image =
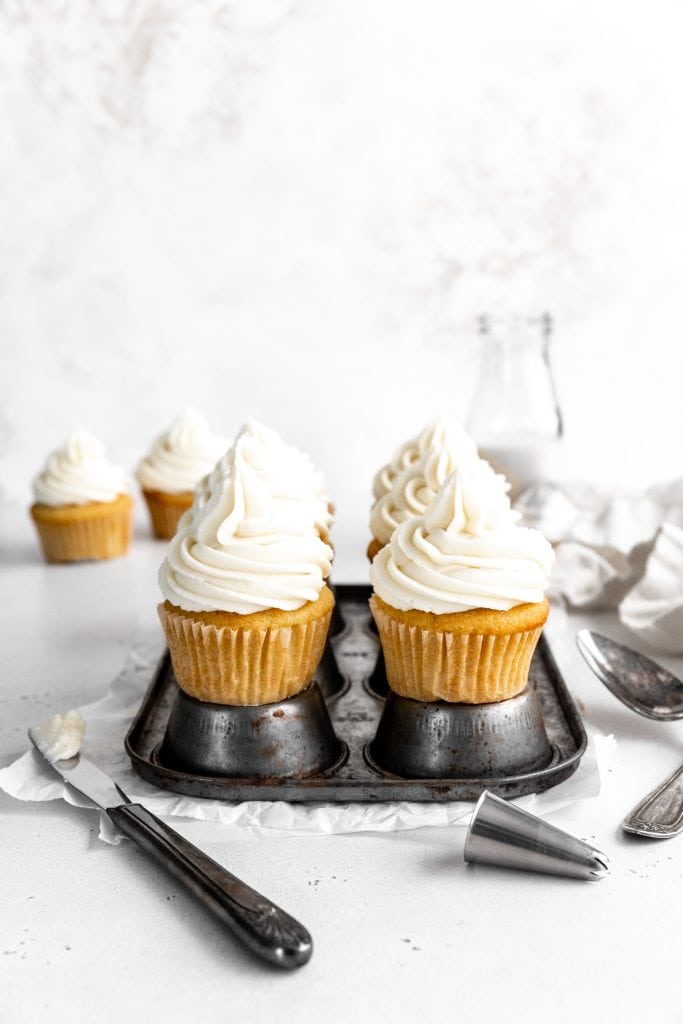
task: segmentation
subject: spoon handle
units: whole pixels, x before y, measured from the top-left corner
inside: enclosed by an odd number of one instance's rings
[[[683,764],[673,774],[650,793],[628,814],[622,823],[622,828],[629,833],[652,838],[670,838],[683,831]]]

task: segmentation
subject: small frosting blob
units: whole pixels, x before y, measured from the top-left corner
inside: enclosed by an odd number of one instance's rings
[[[164,597],[173,604],[187,611],[225,611],[245,614],[270,609],[295,610],[318,598],[330,571],[331,549],[321,539],[315,527],[309,505],[298,498],[280,495],[271,488],[258,457],[259,450],[248,436],[240,436],[210,475],[203,503],[197,502],[183,518],[159,573],[159,584]]]
[[[79,712],[75,710],[70,710],[63,715],[58,713],[45,722],[31,728],[31,737],[45,759],[52,764],[56,761],[73,757],[80,752],[85,727],[85,723]]]
[[[504,611],[523,603],[537,603],[543,601],[555,555],[550,544],[538,531],[517,525],[519,514],[511,509],[510,502],[487,465],[463,466],[449,476],[423,515],[401,523],[393,534],[390,542],[376,555],[371,567],[371,580],[374,590],[385,603],[399,610],[420,610],[437,614],[446,614],[480,608]]]
[[[398,476],[421,458],[427,451],[435,449],[447,450],[453,453],[454,458],[464,459],[477,457],[477,450],[475,442],[469,435],[446,416],[442,415],[426,426],[421,433],[402,444],[395,452],[390,462],[377,472],[373,480],[372,490],[374,500],[378,501],[390,492]]]
[[[136,476],[142,487],[147,490],[174,494],[192,492],[200,480],[210,471],[227,447],[227,440],[213,433],[204,415],[196,409],[188,408],[174,420],[170,427],[155,440],[150,451],[138,464]]]
[[[106,458],[104,444],[96,437],[84,429],[75,429],[68,436],[62,448],[51,453],[43,470],[33,481],[33,492],[36,503],[55,507],[114,501],[119,495],[128,491],[126,472],[120,467],[114,465]]]

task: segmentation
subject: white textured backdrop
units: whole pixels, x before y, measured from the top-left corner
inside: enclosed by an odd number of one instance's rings
[[[581,2],[286,0],[184,3],[180,0],[25,0],[0,6],[0,339],[3,367],[0,395],[0,467],[4,500],[27,500],[29,479],[76,419],[104,437],[113,456],[132,465],[149,441],[186,402],[197,403],[226,434],[254,414],[309,450],[326,470],[347,528],[364,530],[370,475],[395,446],[439,408],[465,415],[476,361],[475,315],[485,309],[550,310],[556,318],[555,363],[567,428],[566,472],[635,484],[674,475],[680,470],[682,164],[680,2]]]

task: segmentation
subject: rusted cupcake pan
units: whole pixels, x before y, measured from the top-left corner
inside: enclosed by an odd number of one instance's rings
[[[533,660],[529,687],[520,697],[494,705],[425,704],[389,696],[379,644],[368,607],[369,586],[341,585],[335,587],[337,602],[331,633],[314,685],[302,696],[256,709],[232,709],[193,701],[179,692],[167,654],[158,667],[124,743],[134,768],[144,779],[160,787],[191,796],[236,801],[252,799],[337,802],[440,801],[478,798],[485,788],[506,798],[544,791],[569,777],[577,768],[587,742],[580,716],[546,643],[542,638]],[[269,764],[273,774],[294,770],[306,777],[286,778],[268,776]]]

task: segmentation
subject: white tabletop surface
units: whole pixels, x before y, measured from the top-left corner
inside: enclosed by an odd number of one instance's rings
[[[681,912],[683,908],[683,839],[649,841],[626,837],[619,826],[624,813],[683,760],[682,726],[651,723],[636,717],[607,694],[576,655],[568,667],[569,683],[587,719],[617,738],[617,746],[600,795],[550,815],[549,820],[603,849],[611,857],[612,875],[599,883],[585,883],[464,865],[464,828],[432,828],[392,834],[358,834],[206,844],[210,855],[300,918],[315,936],[312,962],[294,974],[279,973],[255,962],[171,879],[128,842],[112,848],[97,839],[97,814],[58,802],[24,803],[0,793],[0,861],[2,865],[0,987],[2,1024],[38,1021],[301,1021],[453,1019],[463,1021],[683,1020],[679,993]],[[2,590],[4,670],[0,682],[0,764],[7,764],[27,748],[27,726],[54,713],[98,698],[121,667],[130,638],[138,624],[155,621],[156,569],[163,555],[163,543],[150,541],[141,523],[129,556],[116,562],[59,567],[42,564],[25,510],[2,510]],[[362,542],[348,547],[340,537],[336,570],[339,581],[363,578]],[[590,621],[615,637],[624,636],[611,615],[569,619],[571,630]],[[674,668],[683,669],[681,660],[661,659]]]

